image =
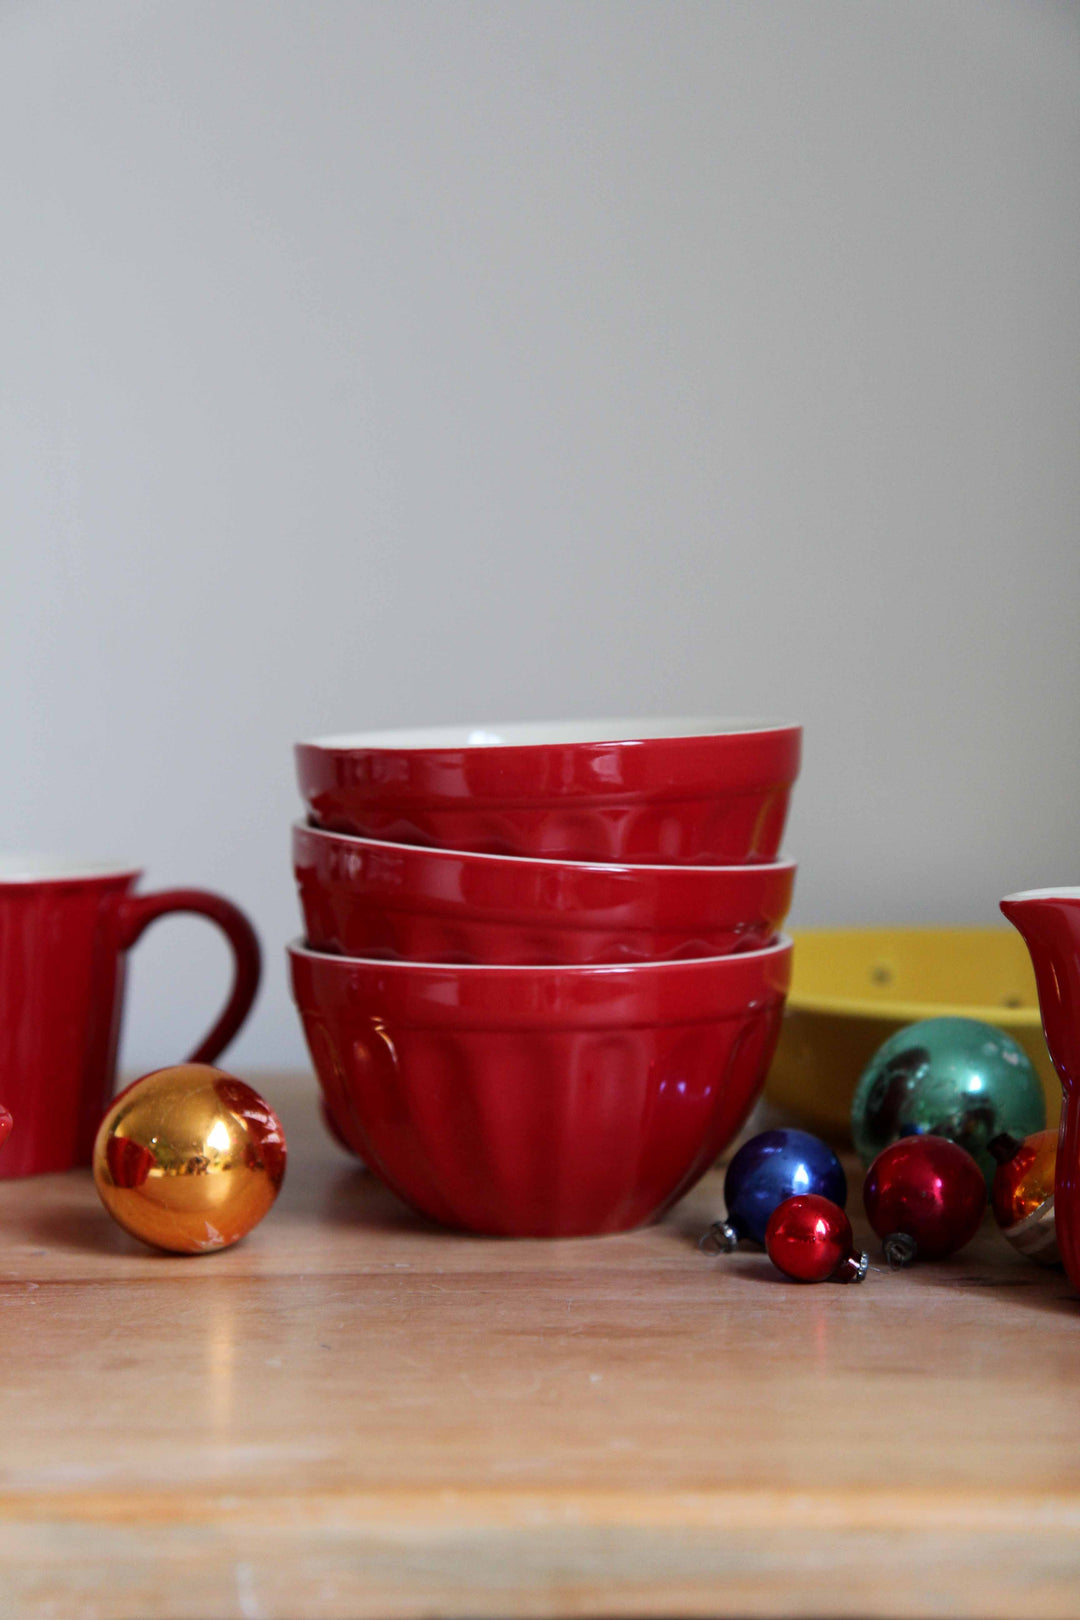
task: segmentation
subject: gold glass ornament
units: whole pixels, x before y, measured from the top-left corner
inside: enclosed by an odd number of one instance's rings
[[[125,1230],[148,1244],[179,1253],[199,1253],[227,1247],[246,1235],[269,1211],[283,1182],[287,1146],[280,1121],[268,1104],[246,1083],[208,1064],[188,1063],[149,1073],[125,1089],[115,1100],[98,1129],[92,1168],[97,1189],[106,1209]]]

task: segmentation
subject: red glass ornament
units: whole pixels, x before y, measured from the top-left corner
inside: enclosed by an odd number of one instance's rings
[[[861,1281],[867,1268],[868,1256],[854,1250],[852,1229],[846,1213],[838,1206],[820,1195],[805,1194],[791,1197],[778,1206],[769,1219],[765,1235],[766,1250],[774,1265],[788,1277],[801,1282],[819,1282],[831,1279],[843,1282]]]
[[[891,1266],[903,1266],[915,1258],[937,1259],[955,1252],[970,1240],[979,1226],[986,1204],[986,1187],[982,1172],[971,1155],[951,1141],[930,1134],[905,1137],[887,1146],[871,1164],[864,1183],[863,1196],[866,1213]]]

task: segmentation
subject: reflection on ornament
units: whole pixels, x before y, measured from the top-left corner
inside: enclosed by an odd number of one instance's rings
[[[179,1253],[201,1253],[229,1246],[247,1234],[269,1211],[283,1182],[287,1149],[280,1121],[268,1104],[248,1084],[209,1065],[189,1063],[153,1072],[136,1081],[117,1097],[98,1129],[92,1168],[97,1189],[107,1210],[126,1231],[152,1245]]]
[[[1009,1242],[1026,1257],[1048,1266],[1060,1264],[1054,1212],[1054,1190],[1058,1137],[1057,1130],[1035,1132],[1021,1142],[1006,1134],[995,1138],[988,1145],[998,1164],[991,1189],[991,1204],[996,1222]]]
[[[1010,1036],[988,1024],[970,1018],[942,1017],[917,1022],[898,1031],[880,1047],[860,1078],[852,1103],[852,1134],[857,1151],[866,1166],[891,1142],[908,1135],[936,1135],[957,1143],[977,1160],[989,1187],[996,1167],[987,1147],[992,1138],[1004,1132],[1022,1138],[1046,1127],[1045,1100],[1042,1087],[1025,1052]]]
[[[937,1259],[955,1252],[975,1235],[986,1205],[986,1187],[979,1167],[971,1156],[954,1143],[936,1135],[908,1136],[887,1146],[873,1161],[863,1185],[864,1206],[874,1232],[882,1240],[886,1258],[892,1268],[909,1264],[914,1258]]]
[[[731,1160],[724,1179],[725,1221],[713,1223],[699,1244],[706,1253],[731,1252],[742,1238],[764,1245],[768,1220],[779,1205],[794,1195],[816,1194],[843,1208],[847,1197],[846,1177],[837,1156],[827,1144],[807,1132],[787,1128],[764,1131],[747,1140]]]
[[[803,1282],[837,1281],[846,1283],[863,1281],[868,1265],[868,1255],[855,1251],[851,1226],[846,1214],[838,1205],[819,1195],[792,1196],[777,1207],[768,1221],[765,1236],[766,1250],[774,1265],[789,1278]]]

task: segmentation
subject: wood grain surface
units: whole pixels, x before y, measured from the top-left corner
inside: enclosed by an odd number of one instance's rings
[[[756,1253],[706,1260],[694,1242],[721,1205],[721,1177],[714,1173],[660,1226],[627,1236],[543,1243],[467,1238],[436,1230],[407,1211],[323,1136],[310,1076],[252,1076],[285,1119],[291,1151],[286,1187],[272,1215],[237,1249],[190,1259],[151,1254],[110,1223],[84,1173],[0,1185],[0,1300],[4,1358],[0,1399],[0,1614],[127,1620],[340,1620],[344,1617],[693,1615],[1074,1617],[1080,1613],[1080,1306],[1064,1277],[1020,1261],[989,1226],[961,1257],[897,1275],[873,1268],[862,1287],[788,1284]]]

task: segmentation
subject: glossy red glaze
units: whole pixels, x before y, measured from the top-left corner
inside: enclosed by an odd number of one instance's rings
[[[324,1124],[328,1133],[339,1146],[358,1159],[362,1158],[360,1150],[349,1138],[348,1132],[353,1129],[347,1109],[341,1122],[337,1119],[331,1109],[326,1096],[324,1094],[320,1099],[321,1112]]]
[[[602,865],[438,850],[369,840],[298,826],[293,830],[293,860],[309,946],[346,955],[432,962],[570,965],[693,958],[759,948],[778,931],[790,906],[795,868],[792,862],[726,867]]]
[[[1072,1284],[1080,1291],[1080,887],[1026,891],[1006,897],[1001,903],[1002,912],[1024,937],[1033,963],[1044,1030],[1051,1058],[1063,1085],[1064,1099],[1056,1161],[1054,1207],[1058,1248]]]
[[[741,723],[704,721],[567,723],[497,727],[490,732],[451,727],[429,732],[370,733],[298,744],[295,755],[301,790],[316,823],[327,829],[398,842],[488,853],[524,855],[566,860],[705,865],[774,860],[780,846],[791,791],[800,763],[801,729],[794,725],[731,729]],[[469,742],[485,735],[507,741]],[[683,734],[658,735],[666,726]]]
[[[409,1203],[444,1224],[487,1233],[522,1236],[568,1236],[620,1231],[656,1218],[700,1177],[737,1131],[760,1092],[776,1040],[790,973],[790,940],[758,952],[708,960],[576,968],[453,966],[361,960],[290,948],[292,984],[313,1061],[332,1116],[368,1165]]]
[[[872,1228],[883,1241],[898,1233],[914,1239],[917,1258],[931,1260],[945,1257],[968,1243],[978,1229],[987,1201],[986,1183],[977,1162],[962,1148],[945,1138],[933,1135],[912,1135],[891,1143],[878,1154],[867,1172],[863,1190],[864,1206]]]
[[[818,1194],[801,1194],[787,1199],[774,1210],[766,1227],[765,1246],[770,1259],[785,1276],[801,1282],[823,1282],[834,1276],[845,1261],[859,1262],[854,1250],[851,1224],[846,1214],[838,1205]]]
[[[144,896],[133,893],[138,871],[0,878],[0,1087],[16,1121],[10,1144],[0,1156],[0,1179],[89,1165],[96,1129],[112,1095],[121,1018],[125,954],[153,920],[170,912],[193,912],[210,918],[227,935],[235,961],[234,983],[225,1010],[193,1055],[193,1061],[209,1061],[223,1050],[242,1024],[256,996],[260,967],[258,942],[249,922],[230,901],[200,890],[176,890]]]

